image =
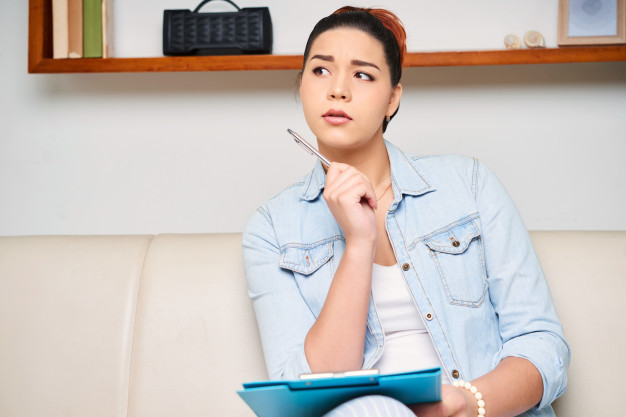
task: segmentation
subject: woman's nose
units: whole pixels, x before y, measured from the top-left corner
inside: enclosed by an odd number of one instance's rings
[[[328,99],[336,100],[349,101],[351,98],[350,90],[348,86],[346,81],[341,79],[336,79],[334,83],[331,84],[328,94]]]

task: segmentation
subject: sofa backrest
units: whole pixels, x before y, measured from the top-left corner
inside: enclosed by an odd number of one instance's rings
[[[566,392],[554,404],[556,415],[564,417],[605,416],[624,415],[623,406],[616,398],[623,398],[624,390],[621,377],[626,373],[626,364],[620,358],[626,350],[626,303],[622,300],[626,292],[626,232],[570,231],[531,232],[531,236],[549,284],[556,308],[562,323],[566,338],[571,348],[572,356],[568,374],[568,386]]]
[[[243,382],[267,379],[255,317],[247,292],[241,256],[241,234],[224,235],[159,235],[152,241],[146,260],[139,290],[130,379],[128,416],[250,416],[254,415],[236,393]]]
[[[147,236],[99,237],[44,236],[40,237],[0,237],[0,416],[24,417],[29,416],[91,416],[95,417],[126,416],[135,310],[143,262],[153,237]]]
[[[241,256],[241,234],[189,234],[148,236],[70,236],[0,237],[0,416],[132,416],[254,416],[236,393],[242,382],[267,378],[253,311],[247,294]],[[554,404],[558,416],[575,417],[593,415],[621,415],[619,402],[623,389],[619,382],[626,368],[618,355],[626,349],[623,319],[626,315],[622,295],[626,293],[626,232],[531,232],[572,351],[568,391]]]

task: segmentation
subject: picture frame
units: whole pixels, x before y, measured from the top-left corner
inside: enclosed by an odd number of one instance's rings
[[[558,27],[558,46],[581,45],[597,45],[620,44],[626,43],[626,0],[559,0]]]

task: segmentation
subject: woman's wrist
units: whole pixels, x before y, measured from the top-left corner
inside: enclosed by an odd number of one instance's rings
[[[376,250],[376,237],[369,239],[346,239],[346,247],[344,255],[355,259],[362,258],[361,260],[373,262],[374,257]]]
[[[486,405],[481,392],[479,391],[477,387],[468,382],[461,380],[452,382],[453,386],[454,386],[459,388],[465,397],[467,406],[466,408],[470,416],[475,416],[480,417],[485,416],[486,412],[485,405]]]

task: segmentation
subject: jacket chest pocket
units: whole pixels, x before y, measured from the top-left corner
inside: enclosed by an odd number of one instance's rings
[[[487,281],[484,257],[484,252],[479,228],[474,219],[427,236],[423,241],[427,248],[437,270],[446,295],[451,304],[473,307],[478,307],[483,301],[487,292]]]
[[[323,305],[330,287],[334,273],[334,244],[337,239],[330,238],[325,240],[311,244],[290,244],[282,248],[282,252],[279,263],[281,268],[291,270],[293,274],[302,296],[315,316],[317,317]]]

